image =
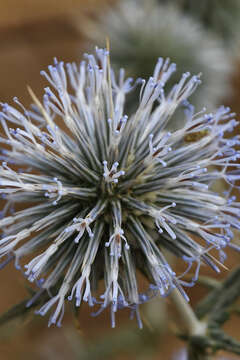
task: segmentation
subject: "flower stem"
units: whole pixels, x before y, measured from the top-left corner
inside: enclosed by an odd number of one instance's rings
[[[186,331],[189,338],[188,351],[188,360],[205,360],[210,359],[207,354],[205,350],[198,346],[194,346],[191,342],[191,337],[200,338],[206,336],[207,328],[207,323],[198,319],[189,303],[184,299],[177,289],[174,289],[170,295],[173,302],[179,314],[179,316],[184,326]]]
[[[174,289],[171,294],[171,298],[177,310],[184,325],[188,335],[191,336],[204,336],[206,335],[207,325],[205,322],[198,320],[192,308],[188,302],[182,296],[177,289]]]

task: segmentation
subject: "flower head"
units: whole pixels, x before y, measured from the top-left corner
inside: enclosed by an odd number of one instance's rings
[[[175,65],[159,58],[152,77],[133,84],[130,79],[125,79],[122,68],[117,77],[110,68],[109,53],[103,49],[96,49],[96,57],[86,54],[86,60],[77,65],[55,61],[54,66],[49,66],[49,73],[42,72],[52,86],[46,88],[42,105],[33,94],[36,103],[33,110],[27,110],[15,99],[19,109],[3,103],[0,118],[4,134],[0,139],[5,146],[1,156],[4,161],[0,169],[0,191],[6,202],[0,222],[3,235],[0,241],[0,254],[3,266],[15,258],[16,268],[22,268],[25,255],[33,257],[24,267],[25,277],[40,288],[27,306],[31,306],[38,297],[48,293],[50,299],[37,311],[43,316],[51,309],[49,324],[61,324],[67,298],[79,307],[83,300],[91,306],[98,305],[101,311],[110,305],[113,327],[117,308],[128,307],[135,313],[141,326],[138,306],[156,294],[167,296],[172,289],[177,288],[187,300],[183,287],[193,285],[197,278],[200,265],[204,262],[219,272],[218,264],[225,259],[223,250],[231,241],[233,228],[239,229],[240,204],[230,194],[235,181],[239,179],[239,166],[236,162],[240,155],[235,148],[239,143],[239,136],[231,138],[225,137],[237,124],[228,108],[220,107],[215,113],[194,113],[194,107],[187,101],[200,82],[199,77],[185,73],[169,92],[164,91],[164,85],[175,69]],[[167,249],[186,263],[186,271],[196,263],[194,279],[188,283],[170,267],[163,249]],[[125,115],[125,103],[130,91],[139,91],[139,104],[136,111]],[[149,281],[149,290],[143,294],[139,293],[136,275],[137,270],[143,273]],[[167,129],[174,113],[178,108],[184,125],[170,133]],[[211,184],[223,178],[229,186],[229,191],[223,194],[216,193],[211,190]],[[97,284],[104,277],[105,289],[100,298],[96,296]],[[9,213],[9,208],[19,203],[26,204],[24,209]],[[218,249],[220,260],[215,259],[210,253],[212,249]]]
[[[152,70],[156,63],[159,56],[170,59],[177,64],[177,70],[166,85],[168,90],[177,82],[182,73],[189,72],[193,74],[202,73],[203,84],[191,97],[191,102],[200,110],[203,104],[210,107],[218,105],[230,90],[230,76],[232,69],[232,60],[223,43],[215,34],[204,28],[200,22],[185,14],[176,6],[171,6],[170,1],[165,4],[159,4],[155,1],[133,0],[122,0],[113,6],[105,8],[94,20],[85,18],[81,21],[77,20],[77,24],[92,44],[104,45],[106,37],[109,37],[111,45],[111,62],[116,69],[122,67],[126,68],[127,76],[147,78],[152,75]],[[136,104],[138,99],[132,96],[128,98],[128,103]],[[193,3],[202,3],[202,1],[187,1]],[[162,81],[165,81],[163,76]]]
[[[212,1],[204,0],[199,1],[185,0],[176,0],[172,1],[166,0],[158,0],[158,2],[162,4],[167,3],[175,4],[179,9],[200,21],[207,28],[214,32],[225,40],[226,44],[235,46],[235,42],[238,36],[239,30],[240,2],[237,0],[210,0]]]

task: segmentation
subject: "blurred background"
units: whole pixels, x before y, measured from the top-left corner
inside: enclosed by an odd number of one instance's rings
[[[138,330],[136,322],[129,320],[129,315],[127,311],[120,311],[117,315],[117,329],[111,329],[109,316],[107,312],[95,317],[91,317],[91,312],[86,305],[80,311],[78,322],[69,311],[64,319],[62,328],[47,328],[47,319],[36,316],[23,317],[0,328],[0,359],[12,360],[31,359],[40,360],[111,359],[147,359],[151,360],[160,359],[184,359],[184,343],[177,339],[173,334],[176,327],[176,315],[168,299],[164,300],[160,299],[143,308],[144,330]],[[118,1],[92,0],[0,0],[0,101],[11,103],[15,95],[27,108],[31,102],[27,89],[28,84],[40,99],[46,82],[40,75],[40,71],[47,68],[52,62],[54,57],[69,62],[81,60],[83,51],[94,51],[94,42],[88,42],[86,34],[85,21],[89,17],[93,22],[103,10]],[[0,314],[12,306],[26,297],[27,293],[21,274],[11,264],[0,272],[1,295],[0,300]],[[230,84],[231,90],[224,93],[221,103],[231,106],[236,113],[240,113],[240,62],[238,56],[240,51],[237,40],[234,46],[225,46],[226,56],[232,55],[232,70],[228,80]],[[206,294],[206,289],[199,285],[187,291],[193,305]],[[226,326],[226,331],[240,340],[240,328],[238,319],[232,319]],[[230,268],[239,263],[239,254],[229,252],[226,266]],[[239,357],[222,353],[215,359],[238,359]],[[202,268],[202,274],[209,274],[210,270]],[[227,271],[223,271],[218,280],[227,275]],[[177,268],[181,272],[181,263]],[[166,316],[166,306],[169,312]]]

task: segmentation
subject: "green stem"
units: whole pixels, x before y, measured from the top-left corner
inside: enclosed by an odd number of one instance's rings
[[[183,324],[184,324],[188,336],[206,336],[207,324],[203,321],[198,320],[192,308],[188,302],[182,296],[176,288],[175,290],[173,290],[170,296],[178,312]]]
[[[210,360],[205,349],[200,346],[198,346],[198,342],[192,341],[194,339],[201,339],[206,336],[207,328],[207,323],[198,319],[189,303],[186,301],[177,289],[172,291],[170,296],[179,314],[179,317],[185,329],[188,340],[189,338],[188,349],[188,360]]]

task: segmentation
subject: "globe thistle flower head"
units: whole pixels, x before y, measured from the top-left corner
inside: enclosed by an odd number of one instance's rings
[[[219,104],[224,96],[231,91],[230,78],[232,67],[232,61],[221,40],[208,31],[197,21],[190,16],[184,15],[178,8],[167,4],[158,4],[153,1],[147,2],[140,0],[123,0],[111,7],[106,7],[95,20],[87,20],[77,21],[77,25],[83,31],[90,43],[105,44],[105,38],[109,37],[111,45],[111,62],[116,69],[122,67],[126,68],[127,76],[149,78],[152,74],[152,70],[159,56],[170,59],[178,65],[177,71],[173,75],[167,85],[168,90],[177,82],[182,73],[189,72],[193,74],[202,73],[203,84],[198,91],[192,94],[191,101],[200,111],[203,103],[207,106],[211,107]],[[130,102],[136,104],[138,100],[132,97]]]
[[[238,36],[239,30],[240,8],[240,4],[238,0],[210,0],[212,1],[204,0],[200,1],[190,0],[176,0],[174,1],[164,0],[157,1],[161,4],[168,3],[175,4],[180,10],[189,15],[195,18],[201,22],[205,27],[214,32],[225,41],[226,45],[234,45]]]
[[[177,66],[159,58],[151,78],[134,82],[130,79],[125,79],[123,69],[116,75],[110,67],[108,50],[96,49],[96,57],[86,54],[86,60],[77,65],[58,62],[42,73],[51,85],[45,89],[42,105],[33,94],[35,102],[34,110],[27,110],[15,99],[17,108],[3,103],[0,118],[4,134],[0,137],[0,141],[7,147],[2,152],[3,163],[0,169],[0,191],[6,202],[0,223],[3,234],[0,243],[1,267],[14,260],[17,269],[22,269],[26,278],[37,286],[36,295],[25,305],[29,307],[49,293],[49,300],[41,306],[37,312],[41,315],[51,312],[49,324],[61,325],[66,300],[78,307],[84,301],[91,306],[99,306],[99,312],[110,306],[114,327],[116,310],[127,307],[135,314],[141,327],[139,305],[156,295],[166,296],[176,287],[188,301],[183,287],[193,285],[197,279],[200,266],[204,262],[218,272],[219,266],[224,259],[224,248],[231,244],[232,228],[239,228],[239,205],[230,194],[235,181],[239,179],[238,151],[234,150],[239,143],[239,137],[226,138],[225,134],[232,131],[236,124],[232,114],[228,108],[221,107],[214,113],[194,113],[194,107],[187,101],[200,82],[199,77],[185,73],[168,93],[163,88]],[[186,272],[178,275],[167,262],[166,251],[172,253],[186,264]],[[139,104],[136,111],[125,114],[125,103],[129,93],[134,91],[139,93]],[[170,133],[167,126],[177,109],[181,109],[185,125]],[[229,186],[229,192],[222,194],[214,193],[210,186],[219,179],[224,179]],[[140,293],[136,274],[138,270],[148,279],[149,289],[144,293]],[[183,276],[195,263],[195,275],[190,283],[185,282]],[[105,286],[103,294],[97,298],[97,285],[103,277]],[[25,208],[12,213],[8,210],[19,203],[25,204]],[[213,248],[219,252],[219,260],[210,255]],[[25,256],[32,257],[23,267]]]

